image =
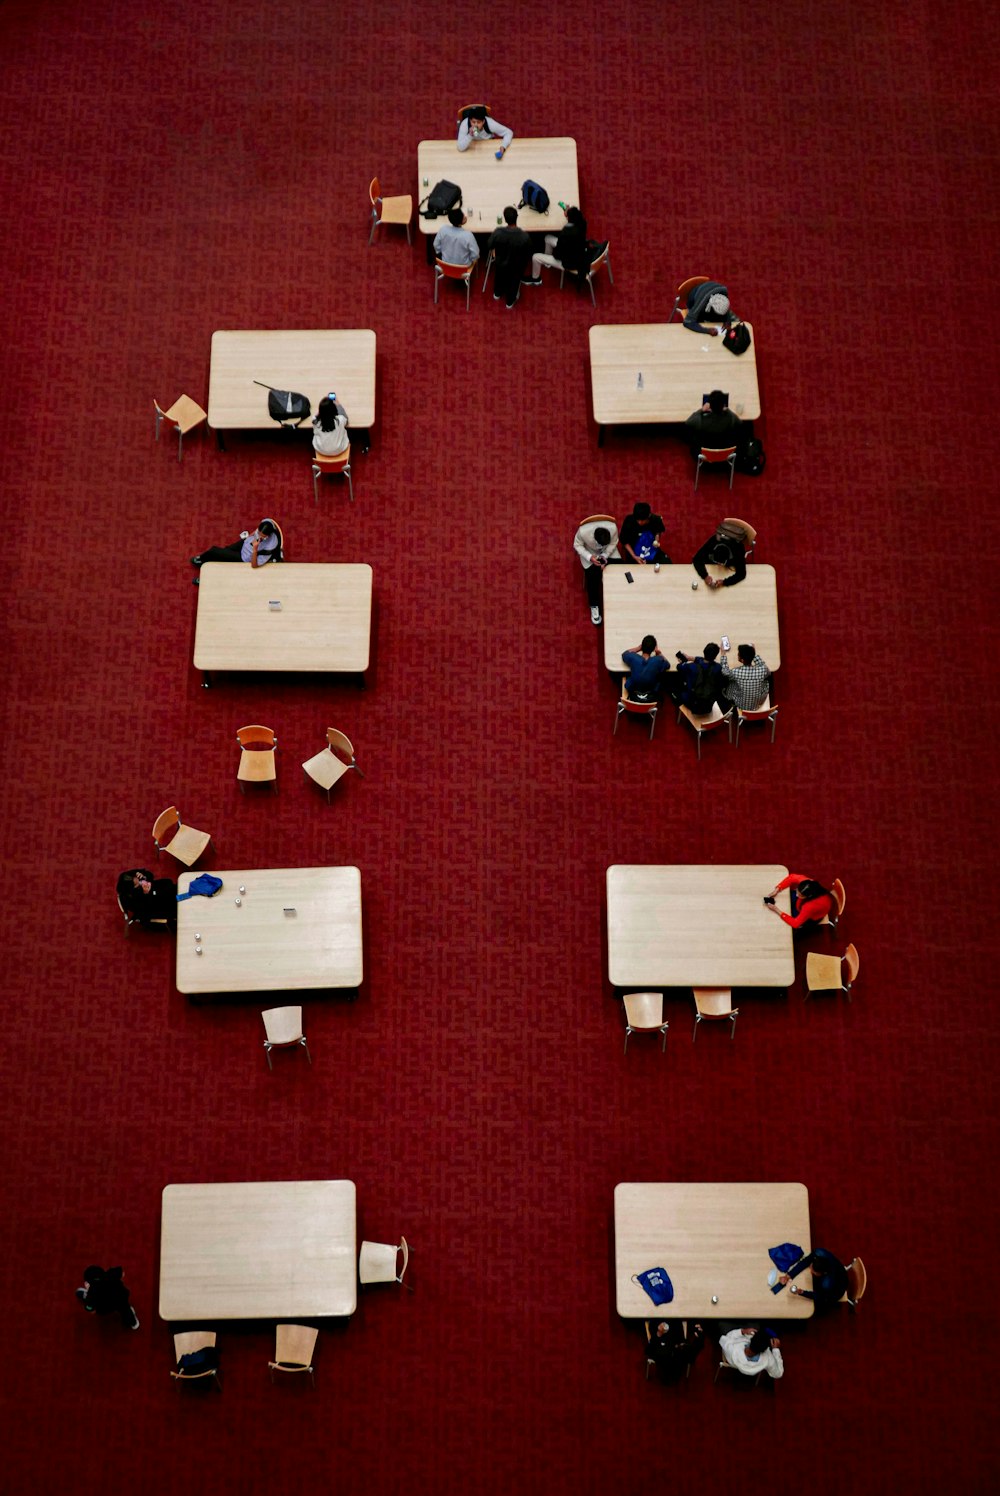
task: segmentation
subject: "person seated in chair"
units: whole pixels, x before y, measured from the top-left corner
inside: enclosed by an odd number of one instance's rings
[[[466,151],[474,141],[498,141],[499,145],[495,152],[496,158],[501,159],[514,138],[512,131],[500,124],[487,113],[486,105],[469,106],[463,111],[458,130],[457,147],[460,152]]]
[[[738,414],[729,407],[727,394],[719,390],[713,390],[700,408],[687,418],[685,426],[692,453],[695,458],[702,447],[717,449],[740,445],[741,420]]]
[[[720,654],[721,673],[726,683],[723,688],[723,697],[720,701],[720,705],[732,704],[742,711],[756,711],[768,697],[770,686],[770,674],[766,662],[756,652],[753,644],[742,644],[738,646],[739,665],[729,668],[727,652]]]
[[[348,418],[345,408],[337,401],[335,393],[331,392],[320,400],[317,413],[312,422],[313,430],[313,449],[319,454],[325,456],[336,456],[347,450],[350,445],[350,438],[347,430]]]
[[[521,279],[530,251],[530,239],[527,233],[518,226],[517,210],[512,206],[506,206],[503,211],[504,225],[495,229],[490,235],[486,247],[494,253],[494,300],[504,299],[508,309],[512,309],[518,298]]]
[[[727,286],[710,280],[693,288],[688,295],[687,311],[683,320],[683,327],[712,336],[720,336],[733,320]],[[710,325],[704,325],[700,319],[710,320]]]
[[[746,530],[740,525],[730,520],[723,520],[709,539],[695,554],[692,563],[696,571],[710,589],[733,586],[744,580],[746,575],[746,548],[748,537]],[[707,570],[709,564],[730,568],[733,574],[719,580],[709,576]]]
[[[719,1343],[723,1358],[729,1366],[748,1376],[755,1376],[764,1369],[772,1379],[779,1379],[783,1374],[783,1363],[780,1351],[780,1341],[767,1328],[736,1327],[720,1335]]]
[[[177,916],[176,886],[173,880],[166,878],[157,878],[150,871],[140,868],[123,872],[118,877],[116,889],[118,899],[125,912],[136,919],[145,927],[155,920],[165,919],[170,930],[176,933]]]
[[[822,1248],[815,1248],[805,1255],[785,1273],[779,1275],[778,1281],[787,1285],[808,1267],[811,1274],[811,1288],[804,1288],[792,1283],[789,1289],[791,1293],[812,1299],[817,1312],[823,1312],[837,1305],[848,1291],[848,1278],[846,1269],[837,1256]]]
[[[438,230],[433,242],[434,252],[437,258],[448,264],[466,267],[473,265],[479,259],[480,251],[478,243],[472,232],[465,228],[467,218],[461,207],[455,207],[448,212],[448,222]]]
[[[657,701],[663,684],[663,678],[670,668],[668,663],[663,657],[654,636],[646,635],[639,645],[623,652],[622,659],[630,671],[625,681],[629,699],[640,704]]]
[[[682,1322],[676,1320],[671,1322],[661,1322],[655,1325],[646,1321],[646,1329],[649,1337],[647,1343],[647,1358],[655,1362],[658,1374],[663,1381],[677,1381],[695,1361],[705,1347],[705,1331],[700,1323],[691,1324],[686,1335]]]
[[[590,259],[587,249],[587,224],[579,207],[571,206],[566,209],[567,224],[558,235],[549,234],[545,235],[545,253],[539,252],[532,256],[531,275],[522,282],[527,285],[542,285],[541,271],[542,267],[564,270],[575,276],[578,289],[585,285],[585,277],[589,269]]]
[[[215,546],[192,557],[191,564],[197,568],[208,562],[246,562],[256,569],[275,559],[280,547],[280,542],[277,527],[271,519],[264,519],[253,532],[243,532],[238,540],[227,546]],[[192,584],[199,585],[200,577],[195,577]]]
[[[663,518],[652,511],[648,503],[640,501],[634,505],[633,510],[624,520],[621,529],[621,542],[627,558],[641,565],[665,563],[670,565],[670,557],[662,548],[660,542],[665,528]]]
[[[721,695],[724,682],[722,668],[718,661],[720,647],[717,643],[709,642],[704,647],[702,656],[692,657],[677,651],[677,682],[670,694],[676,705],[686,707],[694,716],[706,716],[712,713],[717,702],[724,712],[731,709],[732,703],[723,700]]]
[[[765,905],[786,923],[798,930],[808,924],[818,924],[837,911],[837,897],[817,881],[806,876],[792,873],[781,881],[764,899]],[[776,908],[775,899],[777,894],[786,888],[790,889],[791,916]]]

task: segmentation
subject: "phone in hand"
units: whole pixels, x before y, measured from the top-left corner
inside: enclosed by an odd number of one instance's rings
[[[764,896],[763,900],[764,904],[769,905],[775,905],[775,896]]]
[[[721,637],[721,644],[723,651],[728,652],[731,647],[729,636],[724,633]]]

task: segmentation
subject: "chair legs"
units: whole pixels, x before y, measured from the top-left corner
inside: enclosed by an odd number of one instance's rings
[[[339,473],[346,477],[348,482],[350,503],[354,503],[353,486],[351,465],[349,461],[342,468],[329,471]],[[314,503],[318,505],[318,480],[324,471],[318,465],[312,464],[312,473],[314,488]]]

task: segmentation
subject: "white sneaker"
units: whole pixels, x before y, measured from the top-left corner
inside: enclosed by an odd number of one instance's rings
[[[596,626],[600,626],[602,622],[599,606],[591,606],[590,613],[592,623]]]

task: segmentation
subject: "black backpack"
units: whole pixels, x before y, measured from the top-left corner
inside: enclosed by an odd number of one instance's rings
[[[462,200],[462,191],[460,187],[446,179],[442,179],[434,186],[427,200],[427,208],[423,215],[427,218],[433,218],[445,216],[455,207],[461,206]]]
[[[540,214],[548,213],[550,202],[548,192],[539,184],[529,179],[522,182],[522,197],[518,207],[527,207]]]
[[[253,382],[268,390],[268,412],[271,418],[281,424],[290,423],[297,424],[311,415],[311,405],[307,396],[299,393],[275,389],[255,379]]]
[[[766,463],[766,456],[761,441],[754,439],[748,443],[744,452],[737,452],[736,467],[741,473],[753,476],[759,476],[764,470]]]
[[[689,710],[695,715],[706,715],[711,712],[716,701],[719,672],[713,669],[712,664],[700,658],[695,664],[695,670],[690,691]]]

